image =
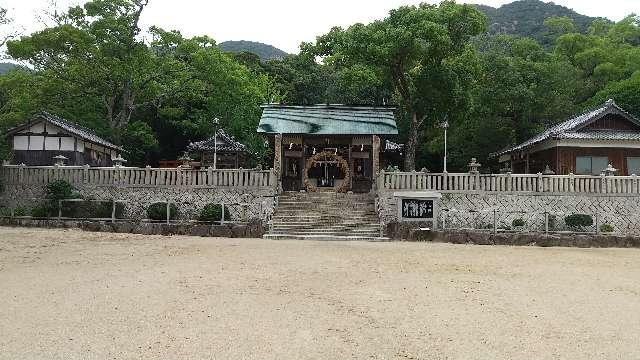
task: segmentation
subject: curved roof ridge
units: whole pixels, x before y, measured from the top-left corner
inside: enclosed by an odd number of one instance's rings
[[[568,119],[548,128],[541,133],[516,146],[512,146],[493,154],[495,156],[500,155],[525,148],[536,144],[548,139],[557,137],[565,133],[577,130],[583,126],[587,125],[591,121],[595,119],[610,108],[614,108],[629,119],[639,125],[640,125],[640,121],[632,115],[617,105],[613,99],[608,99],[606,102],[588,109],[577,115],[572,116]]]

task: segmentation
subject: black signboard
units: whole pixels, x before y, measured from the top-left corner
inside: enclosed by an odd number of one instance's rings
[[[402,204],[401,213],[403,218],[412,219],[433,219],[433,210],[434,200],[412,199],[402,199]]]

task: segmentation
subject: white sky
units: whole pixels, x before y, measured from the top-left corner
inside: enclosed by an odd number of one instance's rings
[[[318,1],[296,0],[151,0],[143,16],[143,26],[156,25],[168,30],[178,30],[186,36],[208,35],[218,42],[229,40],[245,40],[258,41],[270,44],[290,53],[296,53],[301,41],[313,41],[315,37],[326,32],[333,26],[346,26],[358,22],[369,22],[375,19],[384,17],[390,9],[407,4],[418,4],[420,0],[322,0]],[[632,13],[640,13],[640,0],[555,0],[555,3],[572,8],[579,13],[591,16],[602,16],[616,21]],[[42,13],[45,9],[52,9],[50,0],[0,0],[0,5],[8,9],[16,24],[22,27],[27,34],[43,26],[37,15]],[[458,2],[479,3],[497,7],[513,0],[460,0]],[[58,8],[65,9],[69,5],[85,2],[77,0],[56,0]],[[440,2],[429,0],[433,3]]]

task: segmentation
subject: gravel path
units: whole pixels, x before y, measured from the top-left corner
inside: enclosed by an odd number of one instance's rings
[[[148,236],[81,232],[74,230],[52,230],[0,228],[0,359],[456,359],[640,359],[640,249],[583,249],[469,246],[448,244],[281,241]]]

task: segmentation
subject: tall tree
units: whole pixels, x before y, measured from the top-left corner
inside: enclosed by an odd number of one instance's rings
[[[93,0],[82,6],[71,7],[66,13],[56,16],[56,26],[48,28],[16,41],[9,41],[7,45],[9,54],[18,60],[29,61],[37,71],[45,71],[64,82],[66,86],[78,96],[98,97],[102,104],[105,118],[109,126],[117,132],[127,127],[134,111],[140,107],[157,105],[180,85],[179,73],[174,64],[167,64],[163,62],[167,58],[154,56],[139,38],[139,19],[149,0]],[[171,77],[171,81],[164,81],[167,77]]]
[[[396,102],[404,113],[401,119],[406,119],[408,131],[406,146],[405,170],[415,170],[416,147],[426,120],[436,121],[436,114],[447,113],[449,105],[454,104],[451,86],[460,78],[450,77],[449,65],[453,59],[464,54],[468,49],[468,43],[470,38],[481,33],[484,29],[484,16],[474,6],[457,4],[453,1],[444,1],[438,6],[423,3],[418,6],[404,6],[391,11],[388,17],[367,25],[355,24],[347,29],[335,28],[325,35],[318,37],[314,47],[314,54],[324,57],[325,63],[333,65],[338,69],[356,66],[372,68],[369,74],[376,74],[384,80],[388,79]]]

